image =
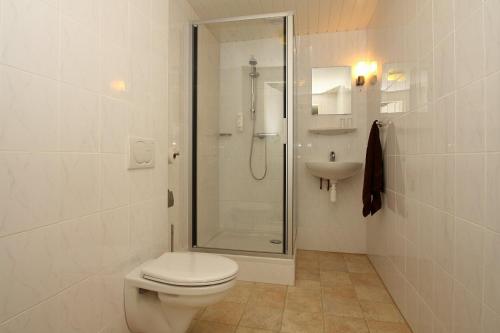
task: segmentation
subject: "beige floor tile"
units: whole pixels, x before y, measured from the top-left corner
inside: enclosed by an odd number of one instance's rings
[[[189,331],[189,333],[231,333],[235,332],[236,328],[236,326],[219,323],[200,320],[200,321],[193,322],[193,324]]]
[[[249,300],[251,294],[254,288],[254,283],[248,282],[237,281],[237,284],[230,290],[228,294],[224,299],[225,302],[233,302],[242,304],[246,304]]]
[[[389,322],[404,323],[404,320],[396,306],[392,304],[380,303],[376,302],[360,301],[361,306],[363,310],[364,315],[367,320],[371,320],[385,322]]]
[[[323,293],[326,294],[331,297],[335,297],[350,298],[357,299],[357,295],[355,291],[354,286],[350,285],[339,285],[341,286],[333,287],[328,287],[322,288]]]
[[[347,263],[370,263],[370,262],[369,258],[366,255],[362,254],[352,254],[344,253],[343,256]]]
[[[296,279],[305,280],[320,281],[320,272],[319,268],[315,269],[296,268],[295,274],[296,278]]]
[[[309,280],[304,280],[296,279],[295,282],[295,286],[293,287],[288,287],[288,289],[294,288],[305,289],[320,289],[321,286],[319,281]]]
[[[319,270],[320,266],[320,264],[319,260],[313,260],[301,259],[297,259],[296,262],[296,268],[298,269],[315,270]]]
[[[338,316],[343,316],[357,318],[363,318],[363,312],[360,305],[358,300],[354,298],[347,298],[334,296],[327,293],[323,293],[323,310],[325,314],[330,314]]]
[[[244,327],[241,326],[237,328],[236,333],[272,333],[277,332],[279,331],[274,331],[263,329],[252,328]]]
[[[379,287],[384,287],[384,285],[378,275],[379,274],[373,273],[349,273],[350,278],[353,284],[356,285],[365,285]]]
[[[253,289],[251,294],[249,298],[248,304],[252,306],[269,307],[273,307],[282,309],[284,307],[286,296],[287,287],[282,285],[260,284],[256,284]]]
[[[358,300],[363,300],[377,302],[387,303],[392,304],[393,302],[391,297],[385,288],[381,287],[362,285],[355,285],[355,289]]]
[[[319,250],[318,255],[320,258],[320,260],[325,259],[329,259],[344,260],[344,256],[342,253],[336,252],[332,252],[320,251]]]
[[[319,251],[301,250],[297,250],[297,252],[296,256],[297,260],[302,260],[315,261],[319,262],[319,260],[321,252]]]
[[[340,256],[332,256],[330,257],[326,256],[320,257],[320,270],[331,270],[338,271],[347,272],[347,265],[343,257],[344,256],[338,255]]]
[[[343,317],[331,315],[325,315],[325,333],[369,333],[368,328],[364,319],[362,318],[355,318]]]
[[[242,304],[231,302],[221,302],[213,305],[208,306],[201,316],[201,320],[215,322],[232,325],[237,325],[243,313],[245,306]]]
[[[375,273],[373,266],[369,263],[351,262],[347,262],[347,268],[349,272],[358,273]]]
[[[286,300],[285,310],[297,311],[312,312],[322,312],[321,293],[321,289],[305,289],[289,288],[287,295]]]
[[[273,307],[265,307],[253,306],[247,305],[239,325],[242,326],[252,328],[258,328],[272,330],[279,330],[281,324],[283,311],[281,309]]]
[[[320,312],[312,313],[308,312],[290,311],[285,311],[283,317],[281,332],[294,333],[320,333],[324,332],[323,327],[323,314]]]
[[[404,323],[396,323],[380,322],[369,320],[367,321],[370,332],[371,333],[412,333],[412,332],[408,326]]]
[[[348,273],[344,272],[332,271],[321,271],[320,274],[320,278],[321,286],[324,287],[332,287],[351,286],[352,284]]]

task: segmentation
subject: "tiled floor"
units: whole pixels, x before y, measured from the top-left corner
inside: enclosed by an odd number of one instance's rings
[[[224,333],[228,332],[245,333],[266,333],[271,332],[310,333],[405,333],[411,332],[371,264],[366,256],[314,251],[299,251],[297,255],[296,284],[293,288],[279,285],[244,282],[239,282],[222,302],[208,307],[198,314],[191,327],[189,333]]]

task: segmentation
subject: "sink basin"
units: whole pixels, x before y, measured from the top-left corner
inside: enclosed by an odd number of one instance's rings
[[[334,162],[314,161],[310,161],[305,163],[307,167],[311,174],[317,177],[331,180],[333,182],[348,178],[356,174],[362,167],[363,163],[359,162]]]

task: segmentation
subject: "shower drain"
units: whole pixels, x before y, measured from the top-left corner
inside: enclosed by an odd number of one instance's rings
[[[282,242],[282,241],[277,239],[274,239],[270,240],[270,243],[275,244],[281,244]]]

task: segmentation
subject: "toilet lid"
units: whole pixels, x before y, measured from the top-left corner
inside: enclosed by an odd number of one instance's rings
[[[222,256],[212,254],[188,252],[176,252],[172,253],[165,253],[157,259],[145,264],[142,269],[142,274],[145,279],[167,284],[183,286],[205,286],[219,284],[234,279],[238,271],[238,265],[234,261]]]

